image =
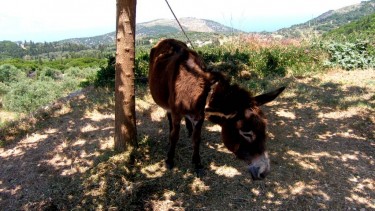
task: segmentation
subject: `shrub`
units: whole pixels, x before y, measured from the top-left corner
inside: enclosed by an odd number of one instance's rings
[[[82,69],[86,68],[99,67],[105,64],[105,61],[102,59],[92,58],[84,57],[82,58],[68,59],[65,66],[68,68],[71,67],[78,67]]]
[[[138,53],[137,53],[135,61],[135,78],[138,79],[146,78],[148,76],[148,72],[149,68],[148,69],[149,63],[149,52],[147,51],[142,51]]]
[[[61,88],[53,80],[41,81],[36,81],[32,82],[31,79],[26,79],[13,84],[12,84],[9,92],[5,95],[3,100],[4,108],[10,111],[19,112],[23,113],[26,112],[30,112],[34,111],[38,108],[51,102],[56,99],[61,94]]]
[[[51,79],[56,80],[62,79],[62,74],[60,70],[54,69],[49,67],[45,67],[40,71],[38,71],[38,79],[41,80],[47,80]]]
[[[361,69],[375,67],[375,57],[372,53],[367,50],[371,48],[368,41],[357,41],[355,42],[347,42],[343,43],[337,42],[332,42],[328,43],[325,47],[330,55],[330,59],[326,63],[327,66],[332,67],[338,66],[347,70],[351,70],[357,68],[363,68]]]
[[[1,82],[0,83],[0,98],[3,94],[4,96],[9,90],[10,89],[9,86],[8,86],[5,84]]]
[[[80,80],[79,80],[76,78],[66,77],[60,84],[62,94],[69,93],[76,90],[80,87]]]
[[[109,56],[107,66],[101,67],[99,71],[97,73],[96,77],[94,81],[94,85],[98,87],[109,86],[114,87],[115,83],[115,57],[113,56]],[[149,56],[148,52],[142,51],[138,53],[137,53],[135,61],[135,78],[137,79],[141,79],[143,82],[146,77],[147,79],[148,74]]]
[[[94,81],[94,85],[98,87],[103,87],[107,86],[114,87],[115,85],[115,58],[116,57],[112,56],[108,58],[107,63],[108,61],[107,66],[105,66],[101,67],[99,71],[97,73],[96,77]]]
[[[285,76],[286,73],[286,69],[283,63],[282,62],[280,52],[279,52],[276,50],[272,51],[266,51],[265,54],[264,62],[264,66],[259,70],[262,76],[277,75],[281,76]]]
[[[0,82],[4,83],[5,84],[10,84],[14,82],[16,82],[26,77],[26,74],[14,66],[12,65],[6,64],[4,64],[0,66]]]
[[[248,52],[241,52],[237,49],[233,51],[220,47],[210,48],[204,47],[197,52],[201,55],[203,59],[210,69],[214,69],[217,71],[224,72],[232,76],[236,76],[243,70],[248,70],[249,64],[249,60],[250,56]]]
[[[36,70],[40,67],[40,64],[36,61],[29,61],[21,59],[9,59],[7,60],[0,60],[0,65],[5,64],[11,65],[21,70],[26,73],[30,72],[34,72]]]
[[[202,48],[198,51],[208,65],[220,71],[222,71],[234,77],[238,76],[240,72],[244,70],[253,72],[262,77],[266,77],[272,75],[285,76],[288,71],[294,74],[301,74],[322,69],[324,65],[322,61],[325,55],[324,51],[320,46],[313,44],[296,45],[288,44],[284,45],[280,44],[276,45],[266,45],[264,46],[253,42],[249,43],[244,42],[241,47],[241,51],[237,49],[233,50],[221,46],[213,48]]]
[[[64,78],[68,77],[70,78],[74,78],[79,80],[84,79],[93,75],[99,70],[99,67],[95,68],[97,67],[77,68],[79,67],[71,67],[64,71]]]
[[[82,75],[82,70],[80,68],[76,67],[72,67],[68,68],[68,69],[64,71],[64,76],[71,77],[77,77],[82,78],[83,74]]]

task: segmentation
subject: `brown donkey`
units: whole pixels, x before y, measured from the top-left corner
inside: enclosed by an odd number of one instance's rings
[[[194,51],[188,48],[185,43],[172,39],[165,39],[156,44],[151,50],[149,68],[149,85],[152,96],[155,102],[167,111],[170,128],[169,140],[170,144],[166,162],[167,168],[173,168],[176,144],[179,138],[180,122],[185,117],[187,129],[192,136],[193,150],[192,160],[198,176],[203,173],[199,151],[202,125],[205,117],[212,122],[218,124],[222,127],[221,136],[225,146],[239,158],[249,164],[249,170],[253,179],[264,179],[270,169],[270,164],[265,145],[266,141],[266,119],[259,106],[275,99],[286,87],[282,87],[272,92],[253,97],[248,91],[230,83],[222,74],[208,71],[201,57]]]

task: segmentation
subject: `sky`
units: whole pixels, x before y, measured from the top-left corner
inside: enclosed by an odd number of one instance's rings
[[[20,41],[49,42],[72,38],[87,37],[100,35],[115,31],[116,15],[116,0],[0,0],[0,40]],[[227,1],[221,0],[168,0],[177,17],[193,17],[212,20],[247,32],[274,31],[278,29],[305,22],[329,10],[337,9],[361,2],[361,0],[231,0]],[[164,0],[138,0],[136,16],[137,23],[145,22],[162,18],[173,19],[172,15]]]

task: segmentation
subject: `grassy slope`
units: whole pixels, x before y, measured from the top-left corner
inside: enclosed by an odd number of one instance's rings
[[[371,40],[375,39],[375,12],[374,14],[367,16],[364,17],[359,20],[345,25],[333,30],[329,32],[324,35],[325,38],[335,38],[345,36],[353,39],[364,38]]]
[[[113,111],[113,93],[103,90],[87,90],[61,103],[57,103],[49,112],[0,131],[1,140],[9,139],[7,144],[0,149],[0,181],[0,207],[7,210],[57,208],[61,209],[134,210],[186,210],[199,209],[214,210],[285,209],[289,210],[324,209],[374,209],[375,187],[374,172],[374,142],[375,120],[372,115],[375,111],[375,71],[371,70],[361,71],[338,71],[299,79],[287,78],[276,80],[280,83],[289,83],[288,89],[276,102],[264,108],[269,119],[269,150],[272,162],[272,172],[264,182],[253,182],[245,170],[244,165],[225,149],[220,141],[219,127],[209,123],[205,124],[201,154],[207,169],[207,175],[201,179],[195,178],[190,165],[191,151],[190,141],[186,137],[186,131],[182,129],[176,157],[176,168],[172,171],[167,171],[163,165],[167,144],[167,124],[164,111],[154,104],[150,96],[144,88],[138,90],[137,107],[138,130],[140,146],[135,164],[128,164],[128,153],[116,154],[112,153],[114,116]],[[24,129],[21,134],[17,128],[23,125]]]
[[[357,21],[365,16],[373,14],[375,10],[375,0],[369,1],[363,1],[359,4],[346,7],[340,9],[335,11],[330,11],[302,24],[293,25],[292,27],[281,29],[277,32],[288,37],[299,37],[310,36],[317,32],[321,34],[325,33],[340,27],[349,23]]]

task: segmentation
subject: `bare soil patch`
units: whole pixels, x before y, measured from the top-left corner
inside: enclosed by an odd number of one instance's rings
[[[129,152],[119,154],[113,153],[114,109],[113,93],[106,90],[86,90],[58,104],[45,114],[16,123],[0,130],[1,145],[0,152],[0,210],[45,210],[49,209],[68,210],[200,210],[257,210],[266,209],[297,210],[318,209],[341,210],[368,210],[375,209],[375,95],[375,70],[344,71],[337,70],[302,78],[285,78],[279,83],[289,83],[286,92],[273,103],[264,107],[269,123],[268,133],[269,137],[268,148],[270,154],[272,173],[263,181],[252,181],[250,176],[246,171],[245,164],[235,158],[223,145],[220,140],[220,127],[206,122],[203,129],[201,155],[206,168],[206,176],[199,178],[195,177],[191,163],[192,149],[185,129],[181,129],[181,136],[176,152],[176,168],[170,171],[164,168],[164,160],[168,143],[168,129],[164,111],[154,104],[145,88],[140,88],[137,95],[137,122],[140,147],[134,152],[136,160],[133,164],[129,160]]]

